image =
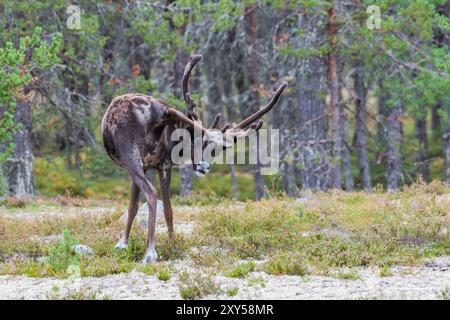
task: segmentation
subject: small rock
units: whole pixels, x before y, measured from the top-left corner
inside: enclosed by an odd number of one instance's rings
[[[446,226],[441,226],[441,227],[438,232],[438,235],[444,237],[446,237],[448,234],[448,230]]]
[[[427,261],[424,263],[425,267],[430,268],[437,270],[440,270],[445,271],[449,269],[450,265],[450,259],[449,261],[448,257],[439,257],[429,261]]]
[[[296,202],[301,203],[302,203],[302,204],[307,202],[309,200],[305,197],[299,197],[301,198],[296,198]]]
[[[95,254],[92,248],[86,245],[80,244],[73,246],[72,248],[75,252],[76,253],[83,256],[91,256]]]

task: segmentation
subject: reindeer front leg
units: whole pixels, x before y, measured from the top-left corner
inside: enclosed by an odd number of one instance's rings
[[[166,222],[168,229],[169,240],[173,240],[174,229],[173,228],[173,211],[171,206],[170,195],[171,170],[171,166],[165,163],[159,171],[160,182],[161,192],[164,210],[164,214]]]

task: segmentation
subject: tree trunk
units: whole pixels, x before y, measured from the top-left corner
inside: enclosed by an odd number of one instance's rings
[[[354,187],[354,180],[352,172],[351,153],[350,155],[351,150],[348,144],[348,126],[347,128],[348,123],[347,116],[343,107],[342,103],[340,103],[341,115],[342,126],[341,127],[342,150],[341,154],[342,158],[342,169],[344,178],[345,190],[348,191],[353,191]]]
[[[325,95],[327,91],[326,76],[326,61],[321,57],[300,58],[296,75],[297,81],[297,90],[299,106],[298,115],[299,119],[298,128],[298,168],[300,175],[302,189],[322,190],[324,191],[328,189],[330,185],[329,180],[329,165],[328,161],[329,157],[327,133],[328,133],[328,117],[326,111]],[[299,23],[298,27],[305,30],[305,35],[302,40],[297,46],[306,50],[312,50],[321,44],[319,25],[325,25],[324,21],[317,21],[324,18],[320,16],[303,15],[297,18]]]
[[[447,184],[450,185],[450,109],[447,105],[447,121],[444,128],[440,128],[443,130],[443,139],[444,147],[443,145],[444,151],[443,153],[444,157],[444,179]],[[448,1],[443,5],[438,7],[438,11],[442,14],[449,18],[450,18],[450,1]],[[442,46],[445,46],[450,49],[450,36],[448,32],[442,34],[441,42],[440,42]]]
[[[328,58],[328,82],[330,98],[330,106],[332,122],[332,141],[333,145],[332,149],[331,182],[333,188],[340,189],[341,185],[340,173],[341,169],[341,155],[342,149],[340,109],[339,104],[339,80],[337,70],[337,59],[336,55],[337,43],[337,33],[336,12],[334,6],[328,9],[328,32],[330,51]]]
[[[431,107],[431,129],[434,137],[438,137],[442,134],[445,134],[445,128],[442,127],[440,111],[441,113],[443,107],[442,102],[439,102]],[[435,28],[434,37],[434,41],[436,46],[440,48],[445,47],[449,47],[450,43],[450,37],[449,33],[444,31],[439,28]],[[450,19],[450,1],[448,1],[442,5],[438,5],[436,8],[437,13],[445,16]]]
[[[223,31],[213,33],[209,33],[207,45],[208,51],[204,58],[205,68],[205,72],[207,80],[208,104],[208,125],[212,122],[216,114],[220,113],[227,123],[238,120],[233,118],[235,112],[234,108],[235,104],[232,98],[231,86],[232,82],[230,70],[231,68],[229,60],[229,55],[231,51],[230,45],[231,33]],[[231,194],[233,199],[239,199],[237,177],[234,163],[229,164],[231,185]]]
[[[419,143],[418,149],[416,155],[416,160],[419,166],[419,171],[422,177],[425,181],[429,181],[429,175],[428,152],[427,129],[426,119],[426,115],[416,118],[415,121],[416,133],[416,137]]]
[[[442,108],[441,103],[439,103],[431,107],[431,128],[433,136],[436,137],[440,136],[442,128],[441,125],[441,117],[439,113],[441,109]]]
[[[298,158],[298,150],[296,149],[298,121],[298,108],[292,107],[300,105],[297,99],[298,95],[291,92],[296,87],[291,84],[289,92],[285,92],[275,108],[270,112],[270,124],[271,128],[279,129],[280,137],[279,149],[280,157],[280,168],[284,190],[287,195],[294,198],[299,196],[298,192],[296,162]],[[281,45],[286,36],[292,39],[296,39],[297,20],[287,19],[292,12],[288,10],[284,10],[275,13],[273,21],[267,24],[270,28],[279,21],[284,21],[274,31],[265,33],[275,39],[275,43],[267,39],[266,44],[273,44],[265,50],[271,52],[270,59],[270,69],[267,73],[279,81],[283,78],[293,74],[298,69],[299,60],[295,57],[280,54],[279,50],[273,48]]]
[[[358,163],[361,180],[361,187],[368,192],[372,191],[372,185],[367,146],[367,129],[366,125],[367,115],[366,104],[367,90],[364,79],[364,68],[361,60],[356,65],[356,70],[353,76],[354,82],[354,88],[356,96],[356,122],[355,143],[358,159]]]
[[[294,160],[295,159],[286,157],[284,160],[283,181],[284,189],[286,193],[288,196],[293,198],[298,197],[297,187],[296,182],[296,173]]]
[[[250,56],[249,54],[250,62],[249,79],[251,90],[251,113],[258,111],[260,106],[260,98],[258,88],[260,82],[259,77],[259,71],[260,63],[257,39],[258,38],[257,27],[257,11],[256,4],[248,8],[248,13],[245,18],[248,25],[248,29],[250,41]],[[264,179],[261,173],[261,166],[259,162],[259,141],[255,146],[249,146],[252,148],[251,152],[256,152],[257,156],[257,163],[254,167],[253,170],[255,185],[255,192],[256,200],[259,200],[265,196],[265,190]]]
[[[180,191],[180,195],[183,197],[189,196],[193,191],[193,170],[192,165],[189,164],[180,168],[180,178],[181,182]],[[173,87],[176,96],[181,97],[181,82],[185,63],[186,63],[187,59],[186,55],[179,51],[176,56],[174,66],[174,80]]]
[[[14,136],[15,147],[10,157],[5,162],[3,165],[3,175],[5,179],[7,189],[6,189],[8,196],[21,197],[32,197],[35,195],[34,172],[34,166],[32,148],[32,136],[31,131],[32,127],[31,108],[31,102],[26,100],[17,102],[14,117],[16,123],[21,125],[22,127]]]
[[[450,122],[446,127],[443,137],[444,141],[444,163],[445,161],[444,176],[445,181],[449,186],[450,184]],[[450,110],[448,114],[450,120]]]
[[[281,168],[283,179],[284,190],[289,197],[298,197],[298,193],[296,180],[295,155],[294,151],[295,145],[295,132],[291,126],[295,119],[295,108],[291,107],[293,102],[286,95],[283,100],[279,102],[280,106],[277,109],[279,113],[277,118],[274,122],[275,128],[280,128],[280,138],[282,139],[280,145],[280,159],[282,159]]]
[[[380,89],[381,93],[379,102],[380,108],[380,115],[382,115],[383,139],[387,147],[386,158],[387,171],[386,178],[386,187],[388,191],[395,191],[399,189],[403,181],[402,171],[401,154],[400,149],[402,141],[402,126],[399,118],[402,116],[402,106],[399,102],[394,107],[389,107],[385,104],[389,97],[380,84]]]

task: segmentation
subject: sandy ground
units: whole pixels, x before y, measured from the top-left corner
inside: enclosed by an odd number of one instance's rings
[[[447,299],[450,292],[450,257],[443,257],[426,263],[420,267],[395,267],[391,268],[392,275],[387,277],[379,277],[379,270],[367,268],[359,268],[354,270],[359,276],[359,280],[345,280],[331,277],[315,276],[270,276],[264,273],[255,272],[242,279],[229,278],[222,276],[216,276],[215,281],[223,289],[224,293],[218,295],[205,297],[211,299],[231,299],[225,293],[227,289],[239,287],[239,291],[232,299],[442,299],[446,292]],[[158,280],[156,276],[150,276],[136,272],[100,277],[89,277],[66,280],[51,278],[31,278],[24,276],[0,276],[0,299],[45,299],[66,298],[78,292],[82,292],[90,298],[94,292],[96,299],[181,299],[178,287],[179,280],[175,274],[168,282]]]

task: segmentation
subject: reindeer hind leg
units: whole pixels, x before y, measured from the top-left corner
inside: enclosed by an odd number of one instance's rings
[[[149,209],[148,218],[148,229],[147,244],[147,248],[143,262],[146,264],[156,262],[158,257],[156,250],[156,209],[157,201],[156,190],[154,186],[149,182],[145,175],[143,169],[134,176],[134,180],[144,195],[148,204]]]
[[[143,262],[147,264],[149,263],[156,262],[157,258],[158,258],[156,250],[156,206],[157,202],[156,191],[155,187],[152,185],[145,175],[143,168],[139,165],[135,163],[129,163],[126,165],[129,173],[131,177],[137,186],[144,195],[147,202],[149,208],[148,219],[148,229],[147,246],[147,250]]]
[[[132,179],[131,186],[130,197],[130,201],[128,211],[127,222],[125,230],[123,234],[118,242],[115,247],[116,249],[121,250],[128,248],[128,242],[131,229],[134,219],[138,211],[139,205],[139,198],[140,190],[134,181]]]
[[[120,158],[126,171],[139,189],[144,195],[149,208],[148,221],[149,219],[148,226],[147,249],[143,262],[146,263],[156,262],[157,258],[158,258],[156,250],[156,203],[157,205],[156,189],[150,182],[145,175],[143,165],[143,160],[138,146],[131,141],[135,141],[134,137],[129,135],[118,136],[119,141],[117,142]]]
[[[173,224],[173,212],[171,204],[170,195],[171,168],[167,165],[162,167],[159,171],[160,182],[161,192],[164,210],[164,214],[168,230],[169,240],[173,240],[174,231]]]

